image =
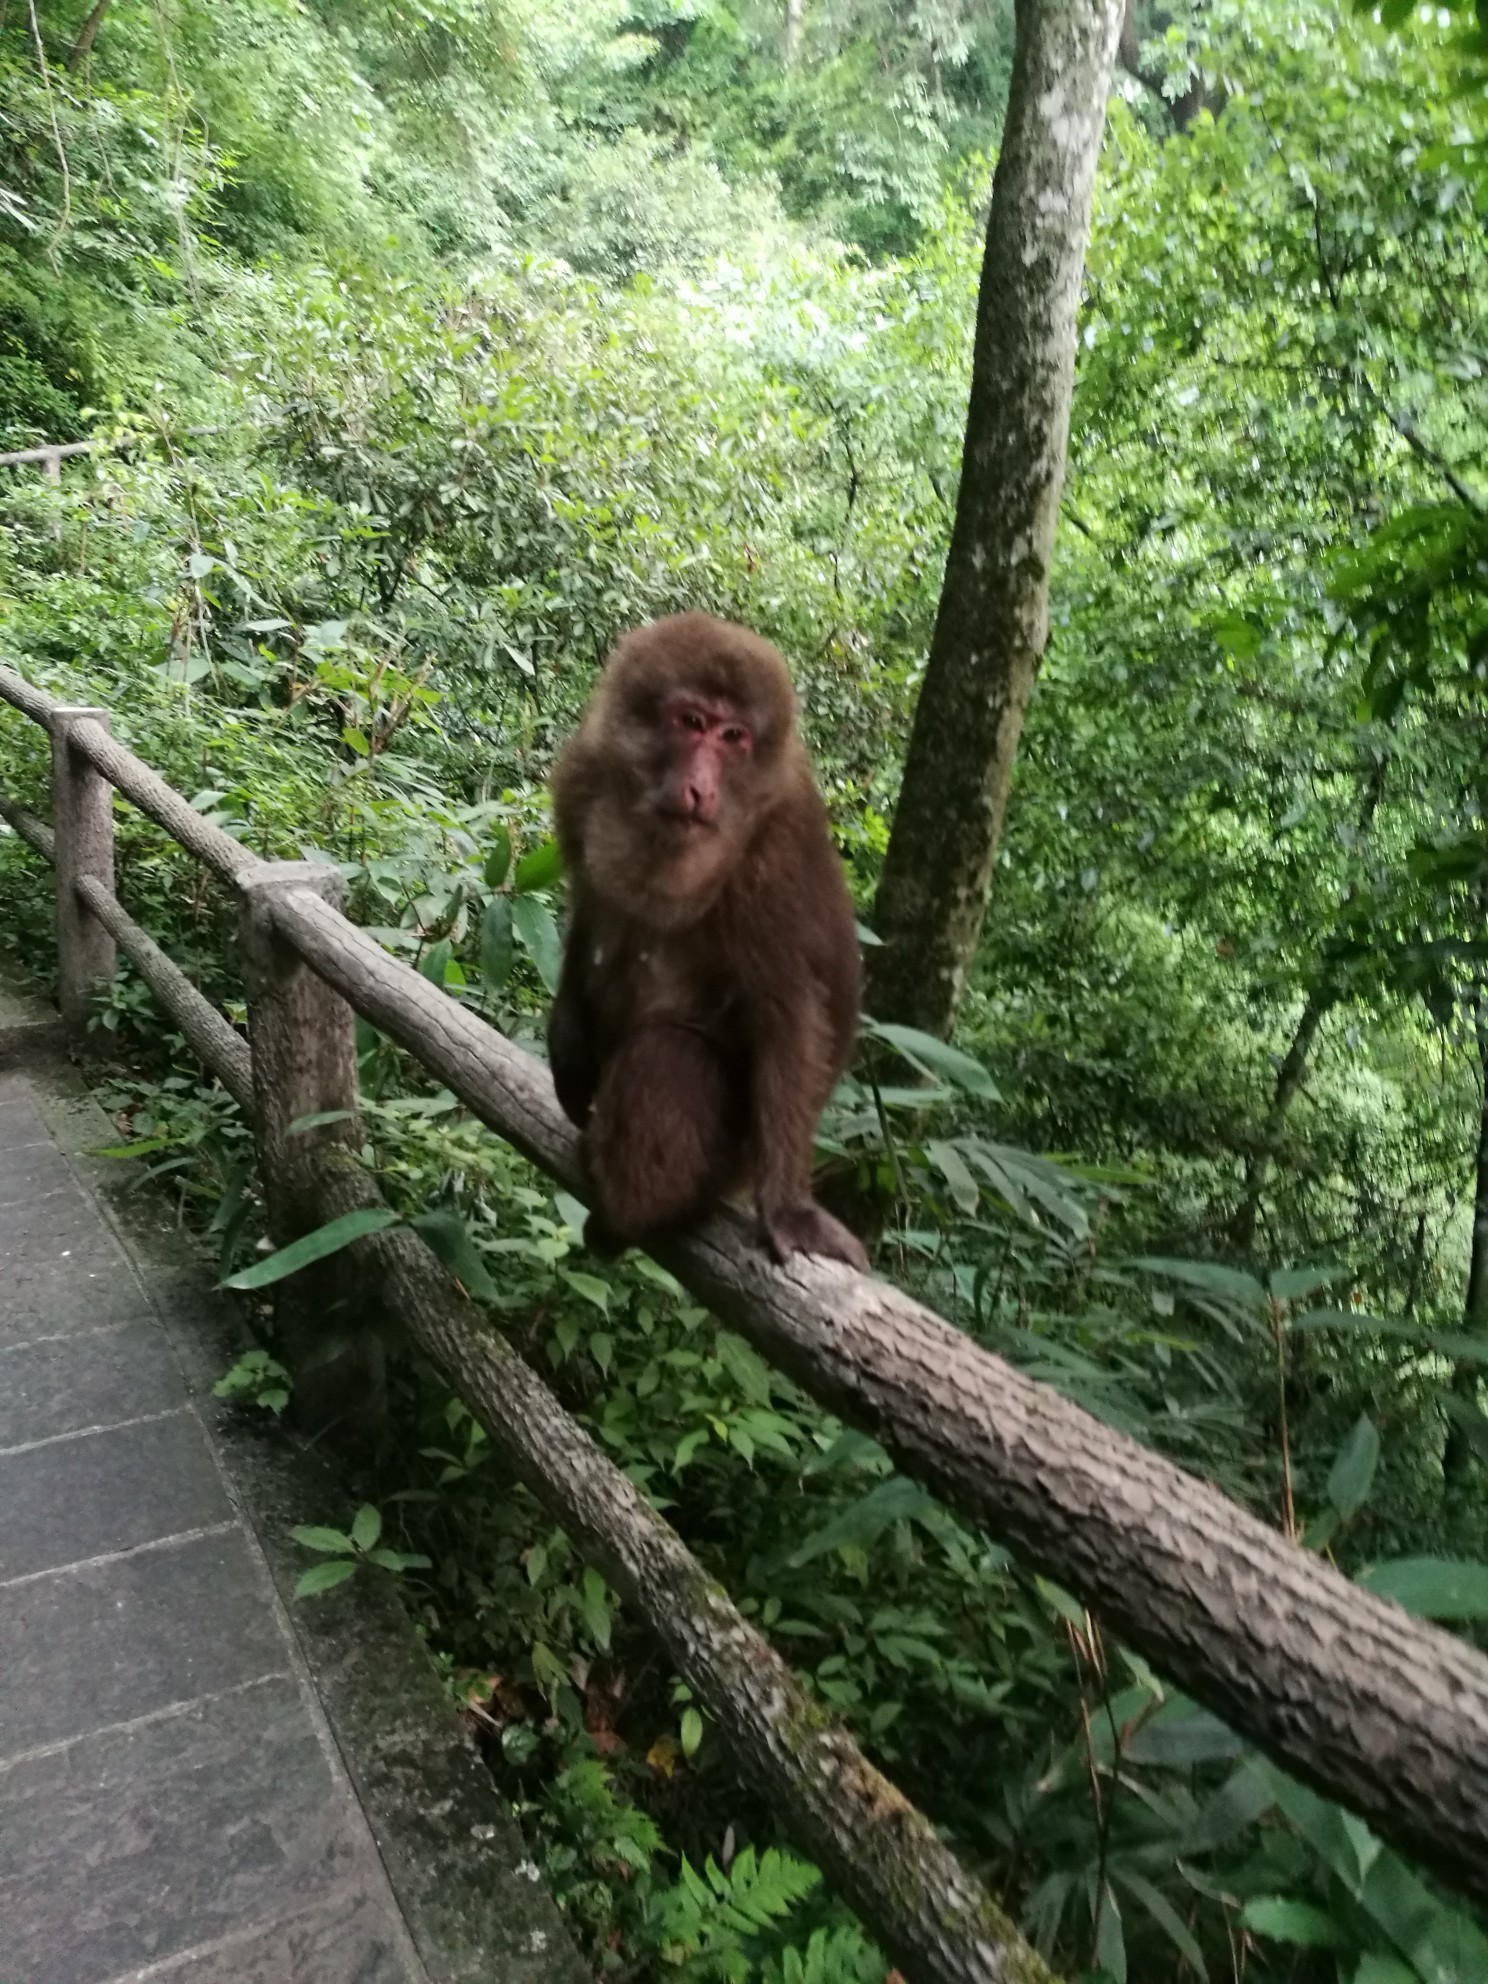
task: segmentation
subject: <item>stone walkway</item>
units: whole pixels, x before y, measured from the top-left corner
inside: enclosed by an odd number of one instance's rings
[[[428,1984],[430,1979],[530,1976],[542,1963],[461,1960],[425,1964],[394,1889],[253,1527],[240,1510],[211,1411],[199,1411],[166,1327],[120,1238],[48,1130],[44,1093],[17,1074],[0,1074],[0,1984],[114,1984],[154,1978],[206,1984]],[[488,1892],[504,1871],[557,1924],[518,1842],[508,1867],[484,1868]],[[523,1926],[520,1949],[542,1950],[548,1931]],[[464,1823],[460,1835],[488,1841],[501,1827]]]
[[[22,1078],[0,1077],[0,1984],[96,1984],[157,1977],[207,1984],[302,1977],[330,1984],[401,1984],[425,1978],[364,1818],[297,1661],[295,1644],[250,1530],[237,1513],[166,1336],[116,1237],[74,1179]]]

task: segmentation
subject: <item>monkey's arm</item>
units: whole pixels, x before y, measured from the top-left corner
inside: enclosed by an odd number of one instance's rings
[[[571,1121],[581,1128],[586,1124],[600,1080],[601,1062],[596,1042],[596,1020],[587,995],[583,962],[588,939],[576,911],[569,932],[560,982],[550,1010],[547,1033],[549,1065],[560,1104]]]

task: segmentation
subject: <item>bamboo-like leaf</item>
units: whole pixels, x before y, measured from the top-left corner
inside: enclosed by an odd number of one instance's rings
[[[400,1215],[390,1208],[363,1208],[341,1216],[223,1281],[222,1287],[238,1290],[252,1290],[268,1286],[339,1251],[357,1240],[400,1223]]]
[[[998,1091],[986,1069],[971,1056],[932,1035],[911,1027],[865,1018],[861,1024],[864,1033],[892,1047],[929,1078],[941,1077],[969,1093],[987,1100],[998,1100]]]
[[[471,1295],[480,1300],[494,1300],[499,1291],[488,1271],[463,1218],[453,1210],[440,1208],[416,1216],[411,1223],[441,1261],[457,1278]]]

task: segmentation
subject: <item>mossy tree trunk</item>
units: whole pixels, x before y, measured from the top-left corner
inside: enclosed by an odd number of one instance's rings
[[[875,914],[883,947],[871,955],[868,1004],[876,1014],[945,1035],[953,1025],[982,923],[1019,733],[1046,639],[1049,571],[1067,444],[1079,299],[1097,159],[1123,6],[1120,0],[1016,0],[1016,45],[1007,120],[996,172],[980,288],[962,475],[941,600]]]

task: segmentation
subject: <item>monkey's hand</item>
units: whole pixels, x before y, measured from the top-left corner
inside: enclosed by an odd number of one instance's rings
[[[763,1212],[761,1221],[769,1250],[775,1262],[783,1264],[793,1252],[839,1260],[862,1272],[868,1272],[869,1262],[865,1247],[848,1228],[814,1201],[808,1200]]]

